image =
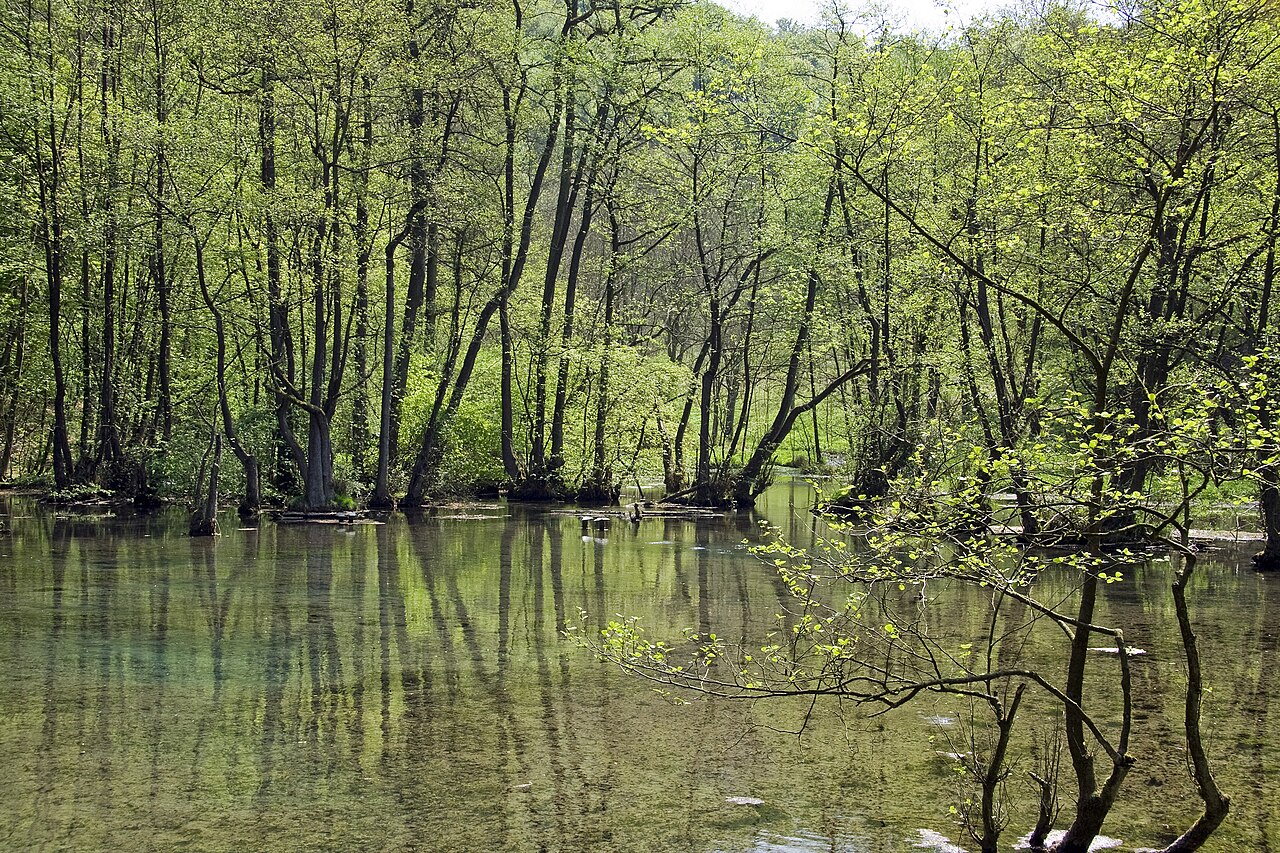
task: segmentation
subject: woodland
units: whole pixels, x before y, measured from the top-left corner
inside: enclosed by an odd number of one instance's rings
[[[624,617],[578,635],[600,657],[642,678],[730,698],[833,697],[886,711],[934,693],[975,707],[972,751],[956,760],[971,793],[956,814],[979,850],[999,850],[1014,756],[1036,755],[1033,848],[1082,853],[1098,839],[1135,763],[1130,734],[1175,732],[1199,812],[1160,844],[1170,853],[1200,849],[1230,813],[1201,732],[1205,681],[1188,601],[1202,535],[1225,507],[1256,518],[1257,569],[1280,567],[1280,305],[1275,291],[1280,220],[1280,7],[1269,0],[1124,0],[1109,6],[1046,2],[931,35],[833,5],[816,26],[745,19],[708,2],[675,0],[0,0],[0,481],[63,501],[192,502],[210,533],[220,500],[234,495],[242,511],[416,508],[452,495],[611,504],[626,490],[703,507],[750,507],[783,466],[823,477],[830,530],[805,550],[768,531],[757,554],[772,564],[787,602],[775,638],[732,643],[707,631],[667,646]],[[1162,564],[1181,673],[1172,723],[1137,712],[1125,625],[1108,623],[1106,591],[1136,565]],[[977,627],[931,624],[927,596],[957,586],[975,593]],[[1033,637],[1057,639],[1061,658],[1037,664]],[[1020,706],[1055,722],[1014,730]]]
[[[68,500],[107,492],[142,502],[207,493],[205,470],[222,468],[222,487],[248,514],[271,504],[313,509],[421,505],[441,495],[504,493],[510,499],[616,502],[622,485],[661,479],[667,496],[700,505],[750,505],[781,464],[834,475],[849,513],[923,483],[979,506],[1008,497],[1025,538],[1063,530],[1083,504],[1068,494],[1092,472],[1119,503],[1110,527],[1143,534],[1137,502],[1258,502],[1271,565],[1280,555],[1273,298],[1280,216],[1280,12],[1253,0],[1143,0],[1105,9],[1057,4],[991,17],[941,35],[916,34],[834,7],[817,27],[743,19],[713,4],[641,0],[512,3],[183,0],[5,0],[0,89],[0,477]]]

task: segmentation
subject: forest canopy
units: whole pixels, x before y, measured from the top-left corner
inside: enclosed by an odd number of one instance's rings
[[[700,504],[751,503],[779,463],[836,471],[853,509],[928,471],[935,487],[1012,494],[1026,535],[1058,524],[1067,466],[1104,467],[1115,495],[1140,495],[1195,467],[1212,494],[1260,498],[1274,560],[1280,546],[1274,419],[1276,241],[1280,216],[1280,11],[1256,0],[1124,3],[1100,16],[1064,5],[985,19],[938,37],[906,33],[833,12],[819,26],[770,28],[704,2],[529,3],[109,0],[100,3],[5,1],[1,39],[0,478],[46,484],[64,497],[106,489],[142,500],[190,493],[215,442],[235,455],[226,478],[248,512],[272,502],[311,507],[420,505],[434,495],[504,490],[512,497],[616,501],[621,485],[661,476],[666,492]]]

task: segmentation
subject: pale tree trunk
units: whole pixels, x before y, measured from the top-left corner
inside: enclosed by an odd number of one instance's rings
[[[194,509],[189,532],[192,537],[204,537],[218,535],[217,514],[218,486],[222,448],[221,435],[215,432],[212,438],[212,457],[208,472],[208,486],[204,488],[204,464],[202,463],[200,473],[197,479],[197,486]]]
[[[246,484],[244,498],[239,508],[242,516],[255,516],[261,506],[261,497],[259,465],[257,459],[241,442],[235,426],[230,406],[227,382],[227,350],[226,333],[223,313],[216,304],[208,284],[204,259],[204,243],[193,227],[191,229],[194,246],[197,281],[204,304],[214,320],[216,349],[215,376],[218,398],[218,409],[223,425],[223,434],[243,469]],[[218,453],[221,448],[220,442],[217,446]],[[212,485],[216,490],[216,480]]]

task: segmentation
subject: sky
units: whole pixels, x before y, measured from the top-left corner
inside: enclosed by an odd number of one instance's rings
[[[962,24],[974,15],[992,11],[1011,4],[1005,0],[944,0],[893,0],[883,0],[880,5],[886,9],[891,19],[899,23],[901,29],[941,31],[950,25]],[[821,9],[831,4],[832,0],[716,0],[723,5],[741,14],[757,16],[761,21],[771,24],[781,18],[789,18],[807,24],[817,23],[821,16]]]

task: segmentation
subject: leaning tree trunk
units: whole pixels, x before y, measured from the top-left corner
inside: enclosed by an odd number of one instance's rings
[[[836,390],[839,385],[829,386],[821,396],[815,395],[805,407],[796,408],[795,400],[798,389],[803,358],[808,350],[811,325],[815,309],[820,276],[816,264],[808,271],[803,312],[791,351],[778,409],[775,418],[734,483],[734,497],[737,502],[748,504],[763,490],[766,469],[774,453],[789,433],[799,415],[816,409],[821,400]],[[836,184],[834,176],[829,182],[825,199],[823,215],[818,233],[819,239],[825,236],[835,200]],[[840,384],[847,380],[847,375],[840,380]],[[755,263],[759,265],[763,258],[758,258]]]
[[[554,466],[549,463],[546,450],[547,402],[547,383],[551,354],[552,320],[556,299],[557,284],[568,239],[568,234],[580,184],[583,165],[580,157],[575,163],[576,119],[572,89],[573,76],[570,72],[561,139],[562,151],[558,184],[554,206],[555,210],[542,291],[539,334],[533,353],[534,391],[534,420],[532,429],[530,453],[530,476],[539,480],[541,489],[550,492],[556,490],[557,484],[551,482],[551,471]],[[573,298],[566,296],[566,303],[572,308]]]
[[[1269,339],[1274,341],[1272,299],[1276,287],[1277,259],[1277,227],[1280,223],[1280,170],[1277,170],[1273,199],[1268,223],[1271,237],[1266,249],[1260,297],[1253,326],[1249,330],[1248,340],[1261,343]],[[1280,571],[1280,464],[1273,463],[1261,466],[1260,508],[1266,539],[1266,548],[1253,559],[1259,570]],[[1261,413],[1264,425],[1268,430],[1275,427],[1275,410],[1280,401],[1273,393],[1262,402]],[[1280,164],[1280,110],[1272,113],[1272,136],[1274,161]],[[1267,360],[1272,366],[1276,363],[1273,355]],[[1274,366],[1268,372],[1274,374]]]

